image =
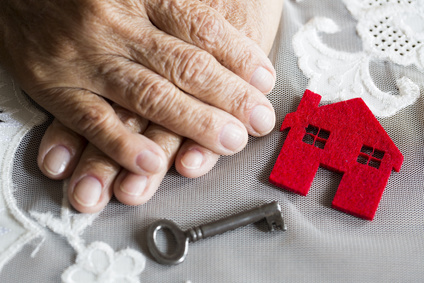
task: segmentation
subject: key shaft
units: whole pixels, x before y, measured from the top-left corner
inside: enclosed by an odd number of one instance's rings
[[[210,237],[251,224],[255,223],[262,220],[267,220],[269,230],[273,231],[275,225],[282,230],[286,230],[285,224],[281,214],[281,208],[277,202],[273,202],[255,208],[232,215],[218,220],[189,229],[185,232],[190,242],[195,242],[201,239]]]

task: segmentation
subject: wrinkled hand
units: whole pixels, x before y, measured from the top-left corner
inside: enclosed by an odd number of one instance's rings
[[[85,139],[67,128],[55,119],[48,128],[41,143],[38,158],[39,166],[44,174],[54,179],[64,179],[72,174],[68,189],[68,198],[73,206],[78,210],[84,212],[96,212],[101,210],[109,201],[113,194],[123,203],[131,205],[137,205],[145,202],[153,196],[172,163],[183,139],[179,136],[160,126],[152,124],[148,125],[148,121],[114,104],[113,107],[125,126],[133,132],[142,134],[160,146],[165,153],[167,161],[158,173],[147,175],[137,175],[129,172],[121,167],[92,144],[85,145]],[[203,163],[213,162],[212,167],[218,156],[214,154],[208,154],[208,150],[197,145],[193,145],[201,149],[205,157]],[[186,141],[181,149],[195,143]]]
[[[226,21],[217,11],[230,13],[234,5],[222,5],[226,1],[207,1],[214,9],[196,1],[133,1],[123,3],[108,1],[74,1],[68,9],[49,3],[37,4],[42,16],[34,15],[37,9],[26,10],[26,4],[15,1],[0,18],[7,23],[1,35],[8,40],[2,58],[30,95],[60,120],[52,125],[45,138],[52,145],[58,132],[70,138],[54,150],[68,159],[69,167],[52,177],[61,178],[73,171],[80,155],[81,159],[73,175],[74,186],[81,185],[95,189],[79,191],[83,197],[101,197],[97,203],[72,202],[77,209],[87,212],[97,211],[109,201],[118,167],[114,160],[132,172],[123,171],[116,179],[115,186],[132,188],[131,183],[144,183],[153,188],[141,196],[130,190],[125,194],[115,193],[123,203],[136,204],[146,201],[153,194],[170,165],[182,140],[180,135],[190,138],[180,150],[182,157],[188,152],[203,155],[206,167],[211,168],[217,159],[217,154],[230,154],[241,150],[246,142],[246,129],[252,135],[264,135],[273,128],[274,118],[271,106],[258,90],[266,93],[272,88],[274,73],[272,67],[262,51]],[[245,9],[232,24],[255,39],[261,38],[258,34],[265,21],[260,19],[253,25],[245,24],[258,10]],[[138,114],[128,119],[128,111],[123,124],[117,114],[104,97]],[[82,154],[83,138],[66,130],[65,125],[92,142]],[[184,167],[181,171],[190,177],[202,174],[201,168],[190,175],[190,168]],[[53,147],[40,148],[41,163]],[[26,26],[18,25],[20,16],[33,21]],[[147,119],[163,126],[152,125],[143,133]],[[14,20],[19,31],[10,28]],[[13,43],[18,43],[19,48],[12,48]],[[126,126],[138,124],[136,129]],[[67,16],[62,15],[61,11],[67,11]],[[102,151],[112,158],[107,159]]]

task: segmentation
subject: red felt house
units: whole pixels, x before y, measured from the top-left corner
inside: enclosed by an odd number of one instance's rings
[[[362,99],[358,98],[319,107],[321,96],[310,91],[306,90],[296,112],[287,114],[280,130],[290,129],[289,133],[270,176],[270,182],[280,187],[301,195],[307,195],[319,166],[344,174],[332,204],[334,208],[364,219],[372,220],[376,211],[385,187],[392,170],[399,171],[403,161],[403,156]]]

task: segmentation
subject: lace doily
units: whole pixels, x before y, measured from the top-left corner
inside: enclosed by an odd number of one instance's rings
[[[14,189],[11,179],[13,159],[17,148],[22,139],[28,131],[45,120],[45,115],[38,111],[25,99],[20,90],[16,87],[14,82],[5,71],[0,68],[0,166],[1,170],[0,175],[0,272],[3,267],[15,254],[21,250],[23,246],[32,240],[43,235],[43,230],[32,220],[27,217],[18,209],[13,194]]]
[[[397,78],[396,83],[398,89],[387,92],[382,91],[374,82],[370,70],[370,64],[376,60],[386,60],[405,67],[412,66],[419,72],[423,72],[424,64],[424,17],[423,2],[418,1],[360,0],[352,1],[344,0],[345,5],[358,22],[357,31],[363,42],[363,52],[351,53],[337,50],[326,45],[319,36],[320,33],[335,34],[340,32],[339,26],[332,20],[328,18],[318,17],[311,20],[299,30],[293,39],[293,47],[299,59],[298,65],[310,80],[308,88],[322,95],[324,101],[334,102],[359,97],[363,98],[366,103],[376,116],[385,117],[392,116],[405,107],[414,103],[420,95],[420,86],[405,75]]]

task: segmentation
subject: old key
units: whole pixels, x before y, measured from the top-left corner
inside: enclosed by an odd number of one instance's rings
[[[272,202],[247,211],[232,215],[210,223],[191,228],[186,231],[182,231],[174,222],[166,219],[161,219],[156,221],[149,226],[147,234],[147,242],[149,250],[152,255],[159,263],[171,265],[181,263],[186,257],[188,250],[188,243],[193,242],[232,230],[265,219],[268,225],[268,230],[273,231],[277,228],[284,231],[287,229],[282,216],[280,205],[276,202]],[[168,254],[160,251],[157,245],[156,238],[157,232],[162,229],[167,229],[171,232],[175,239],[176,244],[176,248],[172,253]]]

